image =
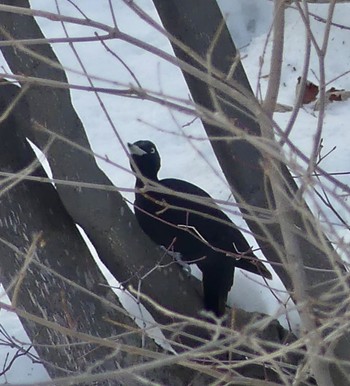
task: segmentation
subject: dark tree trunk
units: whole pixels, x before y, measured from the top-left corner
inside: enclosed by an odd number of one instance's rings
[[[27,102],[22,98],[8,117],[0,126],[0,170],[15,174],[13,178],[1,179],[0,214],[0,230],[1,280],[12,301],[12,306],[7,307],[21,316],[21,320],[48,372],[52,377],[100,374],[99,385],[138,385],[136,375],[138,374],[165,384],[184,385],[189,378],[200,384],[205,380],[190,370],[178,366],[148,369],[144,371],[108,376],[108,372],[147,362],[151,358],[133,352],[133,348],[142,347],[142,335],[134,323],[123,309],[97,266],[71,218],[63,206],[53,185],[34,181],[21,180],[20,173],[30,166],[30,176],[47,177],[22,133],[25,126],[29,125],[30,120]],[[2,114],[17,95],[19,87],[3,83],[0,87],[0,109]],[[145,338],[143,349],[155,353],[159,350],[150,339]],[[87,380],[80,384],[92,384]],[[130,334],[130,327],[136,332]]]
[[[211,71],[218,70],[222,75],[214,75],[212,79],[221,80],[233,90],[250,97],[253,109],[241,104],[230,95],[221,91],[214,86],[215,82],[205,82],[184,71],[184,75],[195,103],[213,112],[217,111],[214,104],[218,102],[222,111],[237,126],[246,130],[251,135],[260,136],[259,120],[254,116],[254,111],[260,110],[253,94],[241,62],[239,62],[231,78],[226,80],[237,53],[236,49],[225,23],[222,27],[223,18],[216,0],[209,0],[204,3],[200,0],[153,0],[164,26],[168,32],[204,60],[200,63],[173,42],[172,46],[177,57],[205,73],[209,73],[207,53],[212,52],[210,57]],[[241,206],[243,213],[248,214],[246,220],[266,257],[271,263],[277,263],[274,268],[286,287],[293,294],[292,282],[287,271],[280,261],[278,250],[284,250],[281,232],[273,212],[271,193],[267,182],[269,178],[264,169],[264,158],[258,149],[248,141],[240,140],[227,141],[228,131],[203,120],[203,124],[209,138],[215,138],[211,143],[226,178],[237,201]],[[328,304],[324,304],[324,295],[334,290],[334,283],[339,279],[331,261],[341,261],[328,241],[328,247],[334,256],[328,256],[324,251],[324,244],[319,238],[319,226],[309,218],[303,215],[303,210],[307,210],[306,203],[301,210],[294,209],[295,229],[299,229],[298,240],[302,253],[307,281],[306,285],[310,298],[322,309],[320,314],[315,310],[316,315],[322,317],[322,311],[331,312],[337,310],[340,302],[344,299],[344,295],[337,296],[337,301],[332,297]],[[280,165],[286,184],[286,189],[292,200],[297,187],[286,166]],[[343,336],[338,345],[340,357],[350,360],[350,353],[348,344],[349,336]],[[340,375],[336,373],[337,385],[340,385]],[[348,384],[348,380],[344,380],[344,384]]]

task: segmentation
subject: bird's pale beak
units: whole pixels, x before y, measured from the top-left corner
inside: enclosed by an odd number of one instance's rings
[[[147,154],[147,152],[142,149],[138,146],[134,144],[127,143],[127,145],[131,154],[134,155],[141,156]]]

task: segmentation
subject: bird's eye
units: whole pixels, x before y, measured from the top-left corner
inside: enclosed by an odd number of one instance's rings
[[[153,154],[155,153],[155,149],[153,146],[150,150],[150,153]]]

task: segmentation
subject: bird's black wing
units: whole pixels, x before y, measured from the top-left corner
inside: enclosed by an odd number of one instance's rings
[[[234,262],[235,266],[271,279],[271,274],[263,264],[257,260],[244,236],[236,227],[230,219],[204,190],[186,181],[174,179],[164,179],[160,181],[161,185],[173,192],[172,194],[161,195],[166,204],[164,212],[159,215],[160,218],[175,225],[179,228],[196,238],[196,242],[193,241],[189,242],[187,236],[184,240],[183,244],[194,245],[189,252],[189,257],[186,253],[186,245],[179,245],[183,251],[179,250],[187,261],[192,258],[194,248],[199,251],[196,257],[198,258],[198,254],[208,253],[208,247],[221,254],[228,254]]]
[[[207,207],[190,199],[190,197],[197,201],[201,196],[210,199],[209,195],[201,189],[185,181],[174,179],[167,179],[159,182],[159,187],[154,190],[149,190],[136,193],[135,208],[135,213],[142,228],[154,242],[168,248],[174,247],[174,250],[181,253],[183,259],[187,261],[192,261],[202,257],[208,253],[208,243],[206,243],[200,231],[206,220],[201,214]]]
[[[176,179],[164,179],[159,182],[161,188],[136,194],[135,207],[135,213],[142,228],[153,241],[168,248],[173,246],[175,251],[180,252],[184,260],[191,262],[216,251],[220,254],[230,254],[235,266],[270,279],[272,275],[268,270],[256,257],[251,251],[249,245],[242,234],[235,226],[229,218],[205,191],[195,185],[185,181]]]

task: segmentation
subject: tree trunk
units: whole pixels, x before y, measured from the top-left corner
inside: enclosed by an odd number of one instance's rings
[[[74,377],[74,384],[91,384],[88,374],[93,374],[101,385],[139,385],[138,375],[166,384],[184,385],[188,379],[193,379],[198,386],[208,381],[205,377],[181,366],[167,366],[123,373],[120,369],[144,364],[154,358],[162,356],[154,342],[143,335],[121,306],[93,259],[74,223],[62,204],[53,185],[34,181],[21,180],[22,173],[37,177],[47,177],[22,133],[30,121],[28,107],[23,96],[8,117],[0,125],[0,170],[15,174],[12,178],[1,179],[0,216],[0,264],[1,280],[12,301],[12,306],[3,306],[19,315],[24,326],[51,377]],[[0,108],[3,113],[18,94],[18,86],[2,83],[0,87]],[[138,349],[143,346],[143,354]]]
[[[235,126],[253,136],[261,136],[259,118],[264,114],[254,97],[242,65],[239,60],[232,75],[227,79],[237,54],[234,44],[215,0],[207,0],[205,6],[201,0],[153,0],[164,26],[169,33],[191,50],[184,50],[175,42],[171,42],[177,58],[208,74],[215,74],[208,77],[207,83],[184,71],[184,75],[193,98],[196,104],[213,112],[219,112],[217,106]],[[257,147],[248,140],[236,139],[232,141],[224,139],[234,134],[204,119],[203,124],[209,138],[216,138],[211,143],[226,178],[238,203],[240,204],[246,220],[265,256],[272,263],[277,263],[273,267],[293,297],[293,288],[287,265],[280,258],[280,252],[285,250],[280,228],[274,213],[275,206],[269,185],[269,171],[264,169],[265,164],[264,155]],[[325,295],[334,292],[334,283],[338,282],[340,270],[344,273],[343,267],[337,263],[341,261],[309,212],[305,203],[299,208],[295,208],[291,217],[295,222],[289,226],[298,240],[299,247],[303,252],[303,259],[307,291],[310,300],[314,305],[314,317],[322,319],[331,312],[339,313],[339,305],[345,297],[344,292],[325,301]],[[292,200],[297,191],[297,187],[286,166],[282,164],[280,168],[283,176],[285,193]],[[350,360],[349,346],[345,347],[349,339],[349,335],[343,335],[336,346],[341,348],[341,358]],[[221,85],[230,86],[232,93],[224,93],[216,81],[222,80]],[[197,54],[202,60],[201,64],[188,52]],[[339,374],[334,373],[334,379],[340,384]],[[247,104],[243,105],[241,100],[246,100]],[[239,102],[234,95],[240,96]],[[327,245],[328,253],[324,252]]]

